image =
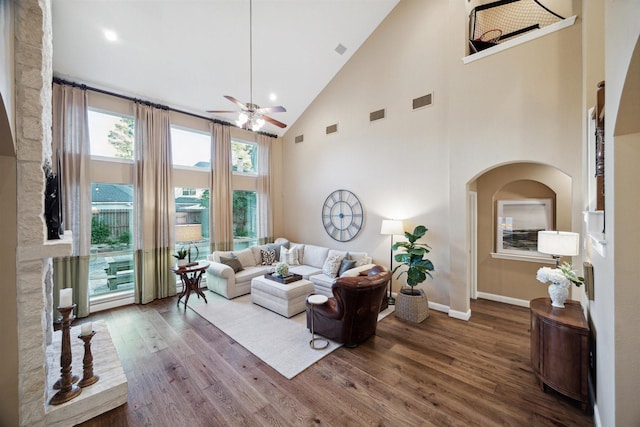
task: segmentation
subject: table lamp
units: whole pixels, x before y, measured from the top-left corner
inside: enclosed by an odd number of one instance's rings
[[[559,258],[562,256],[577,256],[579,253],[579,234],[574,232],[554,231],[547,230],[538,232],[538,240],[537,244],[538,252],[551,255],[554,259],[556,263],[556,269],[559,265]]]

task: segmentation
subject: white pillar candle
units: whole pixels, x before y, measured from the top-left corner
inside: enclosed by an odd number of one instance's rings
[[[91,335],[92,331],[92,323],[90,322],[86,322],[81,325],[81,335],[84,336]]]
[[[59,293],[59,306],[62,307],[68,307],[72,306],[72,298],[73,292],[72,288],[64,288],[66,289],[61,289]]]

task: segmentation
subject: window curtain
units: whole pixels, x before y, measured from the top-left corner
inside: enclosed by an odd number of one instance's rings
[[[134,302],[144,304],[156,299],[172,296],[176,294],[176,276],[170,269],[175,263],[173,258],[174,246],[175,202],[172,169],[172,159],[169,111],[137,103],[134,106],[135,135],[134,154],[135,163],[134,186],[134,208],[136,212],[134,219],[135,264],[135,275]]]
[[[229,126],[216,123],[210,125],[212,138],[211,145],[211,187],[210,208],[213,213],[210,217],[210,230],[213,230],[213,239],[211,239],[211,251],[225,251],[233,249],[233,202],[231,158],[231,139]]]
[[[273,242],[273,226],[272,203],[272,182],[271,178],[272,160],[271,147],[275,139],[266,135],[257,134],[258,156],[258,173],[257,182],[258,204],[258,243],[263,244]]]
[[[52,98],[53,105],[52,124],[52,162],[55,170],[62,178],[63,224],[64,228],[72,232],[73,251],[71,257],[57,258],[53,259],[53,308],[57,307],[59,302],[59,291],[63,288],[73,288],[73,301],[76,305],[76,317],[85,317],[89,315],[89,263],[91,231],[91,184],[89,172],[90,152],[87,106],[87,94],[85,89],[66,85],[54,84]],[[56,157],[59,149],[62,171],[56,171]]]

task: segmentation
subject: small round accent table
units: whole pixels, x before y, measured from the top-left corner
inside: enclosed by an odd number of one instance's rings
[[[181,278],[183,285],[183,290],[178,298],[177,303],[179,305],[181,299],[185,297],[184,303],[186,308],[189,297],[192,291],[196,293],[200,297],[204,298],[205,303],[207,303],[206,297],[200,288],[201,279],[203,274],[209,266],[208,262],[199,261],[193,265],[189,265],[181,267],[176,267],[169,269]]]
[[[314,327],[314,309],[315,305],[321,305],[327,302],[328,298],[323,295],[319,295],[311,295],[306,299],[311,306],[311,328],[312,338],[309,343],[311,348],[317,350],[321,350],[326,348],[329,343],[327,339],[323,338],[319,338],[315,336]],[[320,345],[316,345],[316,341],[320,343]],[[321,344],[324,343],[324,345]]]

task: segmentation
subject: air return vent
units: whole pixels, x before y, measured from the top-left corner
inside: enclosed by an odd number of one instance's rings
[[[374,111],[370,113],[370,122],[371,122],[385,118],[386,114],[386,110],[384,109],[379,109],[381,110]]]
[[[413,108],[414,110],[429,106],[432,104],[433,100],[432,101],[433,94],[432,93],[413,99]]]
[[[299,135],[295,137],[295,143],[299,143],[303,142],[304,138],[303,135]]]
[[[326,132],[327,136],[329,134],[336,133],[338,129],[338,124],[332,124],[334,125],[327,126],[326,128]]]

